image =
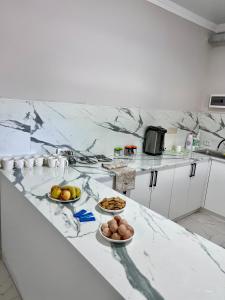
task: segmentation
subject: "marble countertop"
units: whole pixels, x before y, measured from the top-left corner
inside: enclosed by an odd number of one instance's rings
[[[193,153],[189,155],[172,155],[152,156],[144,154],[138,154],[133,157],[123,157],[115,159],[116,160],[120,159],[124,161],[130,167],[136,170],[138,174],[148,172],[153,169],[157,169],[158,170],[163,169],[180,166],[184,166],[189,164],[192,162],[202,161],[206,161],[211,159],[209,156],[197,153]],[[91,177],[101,181],[107,180],[110,175],[111,177],[115,175],[112,170],[111,172],[107,170],[102,167],[102,163],[92,165],[78,164],[73,167],[78,171],[88,173]]]
[[[64,170],[43,167],[23,170],[16,170],[12,173],[8,172],[2,172],[8,179],[41,214],[79,251],[85,258],[121,295],[125,299],[155,299],[159,300],[163,299],[172,300],[178,299],[189,300],[220,300],[225,299],[225,253],[224,249],[197,235],[189,232],[175,223],[140,205],[136,202],[122,195],[127,202],[127,206],[122,215],[135,229],[135,237],[127,246],[111,244],[102,239],[98,232],[99,225],[109,220],[113,216],[101,212],[96,206],[97,202],[104,197],[119,195],[116,191],[112,190],[96,180],[108,175],[105,170],[87,167],[69,167]],[[52,202],[45,196],[53,184],[74,184],[79,186],[82,191],[81,199],[74,204],[58,204]],[[73,212],[82,208],[92,211],[96,217],[96,222],[78,224],[72,216]],[[142,161],[141,165],[148,169],[153,165],[151,161],[148,166]],[[160,166],[167,165],[166,160],[160,160]],[[179,163],[186,163],[186,160],[179,160]]]

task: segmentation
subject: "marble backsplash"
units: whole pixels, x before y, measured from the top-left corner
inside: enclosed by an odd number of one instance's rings
[[[0,155],[17,155],[33,153],[55,152],[56,147],[63,149],[71,149],[81,152],[102,153],[107,155],[112,154],[114,146],[130,144],[136,144],[141,151],[145,128],[150,125],[177,129],[177,134],[167,134],[166,139],[167,147],[173,144],[180,145],[184,145],[187,133],[191,131],[196,132],[201,131],[201,138],[204,143],[209,142],[213,147],[218,144],[221,138],[225,137],[225,115],[221,114],[152,110],[145,110],[138,107],[134,108],[105,106],[68,103],[14,100],[0,98]]]

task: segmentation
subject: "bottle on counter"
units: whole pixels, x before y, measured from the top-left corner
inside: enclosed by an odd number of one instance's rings
[[[125,145],[124,151],[124,155],[127,156],[132,156],[137,154],[137,146],[133,145],[127,145],[126,147]]]
[[[114,150],[114,156],[117,157],[123,156],[123,147],[115,147]]]
[[[185,147],[187,150],[192,151],[193,141],[193,133],[189,133],[187,136],[186,140]]]

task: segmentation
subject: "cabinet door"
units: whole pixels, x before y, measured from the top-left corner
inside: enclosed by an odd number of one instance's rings
[[[175,170],[174,176],[174,180],[171,198],[170,208],[169,217],[170,219],[174,219],[186,214],[188,212],[187,208],[187,204],[189,188],[190,178],[191,166],[189,165],[187,166],[177,167]]]
[[[205,208],[216,213],[225,217],[225,163],[214,161],[212,161],[212,163],[209,180],[205,204]]]
[[[173,182],[174,173],[174,169],[168,169],[166,170],[162,170],[158,171],[156,185],[155,187],[154,184],[156,182],[153,182],[153,186],[151,194],[150,205],[150,209],[168,218],[169,216],[169,210],[171,197]]]
[[[150,190],[149,186],[150,182],[150,174],[148,173],[146,174],[141,174],[136,176],[135,185],[135,189],[130,191],[130,198],[145,206],[149,208],[150,198]]]
[[[203,206],[207,184],[208,175],[209,169],[209,162],[201,162],[196,164],[196,167],[195,176],[190,178],[189,197],[188,196],[187,208],[188,212],[191,212]]]

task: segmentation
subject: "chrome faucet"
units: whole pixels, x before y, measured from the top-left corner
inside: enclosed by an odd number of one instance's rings
[[[218,145],[217,147],[217,151],[219,151],[219,149],[222,143],[225,142],[225,139],[222,139]]]

